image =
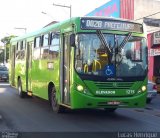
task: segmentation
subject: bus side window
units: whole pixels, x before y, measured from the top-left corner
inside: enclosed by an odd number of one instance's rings
[[[20,54],[21,56],[20,49],[20,44],[22,43],[18,42],[17,41],[16,52],[16,59],[20,59]]]
[[[46,34],[42,36],[42,41],[41,54],[41,58],[44,59],[48,59],[49,49],[49,34]]]
[[[35,60],[40,59],[40,47],[41,41],[41,37],[39,36],[40,37],[36,37],[34,41],[34,45],[33,56],[34,61]]]
[[[23,60],[25,59],[25,40],[23,41],[21,41],[20,48],[20,59]]]
[[[51,43],[49,51],[49,58],[52,59],[56,59],[59,55],[60,40],[60,35],[57,33],[52,32],[51,35],[51,39],[50,43]]]

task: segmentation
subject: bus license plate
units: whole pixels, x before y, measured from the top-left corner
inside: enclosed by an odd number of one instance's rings
[[[118,101],[110,101],[106,103],[109,105],[119,105],[121,103]]]

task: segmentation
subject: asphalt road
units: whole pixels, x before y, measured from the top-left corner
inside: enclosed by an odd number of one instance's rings
[[[5,83],[1,83],[0,86],[0,131],[2,132],[6,131],[27,132],[125,132],[160,132],[160,94],[153,100],[151,104],[148,104],[146,108],[142,109],[119,109],[114,112],[116,113],[108,113],[102,110],[86,110],[70,111],[66,113],[62,114],[57,114],[53,112],[49,105],[47,101],[40,99],[36,97],[23,99],[20,99],[16,90],[16,89],[11,87]]]

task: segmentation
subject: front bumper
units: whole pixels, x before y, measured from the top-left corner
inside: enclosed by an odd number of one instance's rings
[[[101,97],[89,96],[85,94],[81,93],[77,91],[73,91],[71,94],[71,107],[72,109],[89,108],[130,108],[145,107],[146,103],[146,92],[144,92],[138,95],[127,97]],[[114,104],[109,104],[111,103],[116,103]]]
[[[7,76],[0,76],[0,80],[5,80],[5,81],[9,79],[9,77]]]

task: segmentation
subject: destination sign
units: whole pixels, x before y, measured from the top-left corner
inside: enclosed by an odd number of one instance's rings
[[[103,19],[92,19],[82,18],[81,21],[81,29],[86,30],[94,29],[98,30],[96,29],[105,30],[117,30],[124,31],[135,32],[142,33],[143,32],[143,28],[141,24],[135,23],[124,21],[115,20]]]

